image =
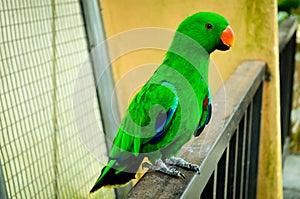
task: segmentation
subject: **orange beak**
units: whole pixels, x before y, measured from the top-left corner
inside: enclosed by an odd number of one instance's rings
[[[221,37],[220,37],[223,43],[229,47],[232,47],[234,45],[235,39],[234,33],[231,27],[228,25],[226,29],[222,32]]]

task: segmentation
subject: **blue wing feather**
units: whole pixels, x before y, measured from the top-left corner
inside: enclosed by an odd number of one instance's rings
[[[165,134],[166,130],[167,130],[170,123],[175,113],[178,106],[178,97],[177,97],[175,88],[171,83],[164,81],[161,84],[165,86],[166,86],[173,91],[176,96],[176,100],[175,98],[174,103],[170,108],[170,109],[165,112],[160,112],[157,117],[156,119],[155,128],[156,133],[155,135],[149,142],[152,144],[158,143],[162,138]]]
[[[176,110],[177,109],[173,110],[172,108],[168,110],[167,113],[162,113],[158,115],[155,126],[156,133],[155,135],[149,142],[152,144],[158,143],[165,134],[165,133],[167,129],[168,125],[170,122]]]

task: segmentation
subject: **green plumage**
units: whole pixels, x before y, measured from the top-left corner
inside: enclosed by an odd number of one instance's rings
[[[226,50],[229,49],[221,41],[220,36],[229,24],[225,18],[215,13],[201,12],[193,15],[185,19],[179,26],[175,34],[171,45],[166,54],[164,61],[136,96],[132,100],[120,125],[119,131],[116,136],[109,156],[110,160],[102,172],[91,192],[95,191],[103,186],[110,185],[124,184],[133,178],[144,157],[148,157],[153,164],[157,159],[163,159],[177,154],[182,146],[190,139],[194,132],[201,127],[201,131],[207,123],[211,114],[209,106],[211,99],[208,83],[208,76],[209,54],[218,48]]]

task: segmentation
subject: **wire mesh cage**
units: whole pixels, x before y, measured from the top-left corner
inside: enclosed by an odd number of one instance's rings
[[[95,150],[100,150],[102,155],[107,154],[98,103],[96,97],[92,71],[89,67],[85,68],[84,73],[80,73],[83,63],[88,63],[88,44],[79,2],[75,0],[62,0],[58,1],[52,0],[32,1],[26,0],[0,1],[0,21],[1,25],[0,34],[1,53],[0,72],[1,79],[0,84],[0,113],[1,117],[0,122],[1,133],[0,140],[0,161],[3,173],[8,198],[82,198],[91,197],[89,191],[99,174],[100,164],[85,146],[89,141],[94,140]],[[113,197],[113,192],[106,189],[91,196],[109,198]],[[74,116],[74,99],[82,99],[75,106],[77,115]],[[85,84],[76,87],[78,79]]]

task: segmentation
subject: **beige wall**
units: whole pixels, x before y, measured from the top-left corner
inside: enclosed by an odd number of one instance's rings
[[[231,23],[236,35],[236,46],[229,51],[225,52],[215,52],[212,57],[218,70],[211,70],[210,78],[210,82],[213,92],[222,84],[217,75],[216,71],[219,71],[222,79],[226,80],[240,62],[245,59],[261,59],[268,61],[268,69],[272,76],[272,80],[265,84],[264,90],[263,111],[261,146],[261,152],[259,172],[259,198],[281,198],[282,194],[281,172],[280,136],[279,99],[278,52],[276,10],[277,1],[273,0],[262,1],[258,0],[248,1],[244,0],[240,1],[236,0],[220,1],[214,0],[208,2],[203,0],[196,1],[188,0],[146,0],[142,1],[134,0],[121,1],[113,0],[100,0],[106,33],[108,38],[129,30],[134,28],[155,27],[160,27],[175,30],[177,26],[185,17],[199,11],[210,11],[219,13],[227,18]],[[146,81],[155,69],[155,68],[162,60],[164,55],[164,51],[155,49],[148,49],[144,50],[140,50],[129,53],[117,59],[113,64],[114,75],[117,82],[121,81],[122,83],[118,85],[118,93],[122,111],[123,113],[133,93],[139,87],[131,80],[122,81],[126,77],[128,72],[145,64],[156,63],[144,70],[137,73],[142,80]]]

